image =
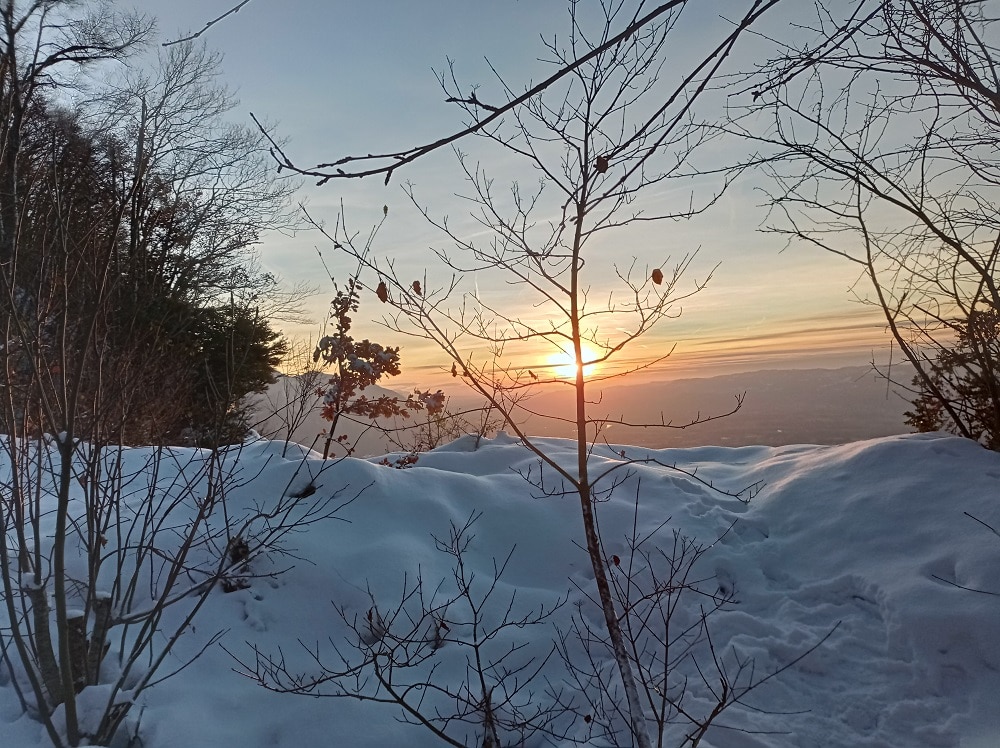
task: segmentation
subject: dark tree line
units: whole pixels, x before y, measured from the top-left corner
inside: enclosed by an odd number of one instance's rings
[[[281,491],[244,510],[227,505],[224,497],[241,479],[225,468],[227,450],[170,451],[165,445],[191,441],[214,447],[241,439],[246,428],[241,409],[242,396],[266,386],[286,346],[267,321],[277,297],[276,281],[254,262],[253,246],[265,231],[288,221],[288,198],[295,185],[272,176],[259,132],[226,122],[233,99],[215,81],[217,59],[193,45],[175,45],[148,74],[130,60],[148,41],[153,24],[141,16],[118,13],[114,5],[62,0],[0,0],[0,607],[0,638],[5,682],[11,684],[23,711],[41,722],[53,746],[111,745],[142,692],[170,673],[157,672],[195,616],[216,585],[231,585],[257,555],[274,550],[291,529],[332,515],[341,502],[335,495],[300,505]],[[81,67],[112,75],[84,94],[72,86]],[[128,466],[127,445],[150,444],[138,469]],[[104,696],[77,696],[98,683]],[[163,617],[167,608],[182,612],[172,621]]]
[[[262,230],[285,221],[291,183],[276,181],[269,173],[255,132],[223,122],[232,102],[212,79],[218,59],[188,44],[162,54],[158,74],[143,78],[124,75],[93,102],[73,110],[56,103],[43,87],[22,98],[24,82],[8,80],[3,101],[8,112],[18,109],[18,131],[8,131],[5,151],[15,155],[4,164],[10,187],[2,193],[5,293],[11,348],[7,374],[13,399],[7,431],[64,431],[58,417],[33,403],[45,391],[67,414],[69,392],[85,405],[72,415],[78,435],[93,439],[116,438],[129,442],[226,442],[240,439],[247,428],[240,404],[246,394],[264,389],[286,350],[286,342],[273,330],[265,314],[268,296],[276,290],[276,280],[253,263],[252,249]]]

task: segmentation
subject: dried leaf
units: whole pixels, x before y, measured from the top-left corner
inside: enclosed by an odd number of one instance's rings
[[[383,206],[383,213],[386,217],[389,211],[388,205],[387,204]]]
[[[601,155],[596,158],[595,168],[598,173],[604,173],[608,171],[609,165],[609,159],[605,156]]]
[[[412,289],[416,295],[420,296],[422,294],[420,281],[416,280],[412,284]]]
[[[658,285],[662,284],[663,280],[663,272],[658,268],[653,270],[651,274],[651,278],[654,283]]]
[[[376,294],[379,299],[382,303],[386,303],[388,300],[388,292],[387,287],[384,281],[379,283],[379,284],[376,290]]]
[[[453,362],[451,369],[451,373],[452,377],[457,377],[458,373],[457,371],[457,367],[456,363]]]

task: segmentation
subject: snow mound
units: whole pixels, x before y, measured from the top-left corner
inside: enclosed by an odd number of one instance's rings
[[[996,490],[1000,457],[966,440],[939,435],[907,435],[842,445],[649,450],[627,446],[596,447],[589,466],[595,474],[613,469],[596,508],[608,558],[628,559],[630,537],[652,535],[665,551],[680,533],[706,546],[697,568],[701,583],[736,600],[710,619],[716,651],[752,661],[758,675],[775,672],[823,640],[819,647],[750,694],[744,707],[730,708],[701,743],[714,748],[987,746],[1000,736],[1000,637],[997,626],[1000,585],[1000,539],[982,523],[1000,527]],[[420,456],[415,466],[403,470],[354,459],[324,462],[313,452],[259,439],[232,456],[250,479],[233,488],[228,501],[250,505],[269,495],[302,495],[301,501],[318,501],[336,491],[361,494],[331,519],[290,535],[285,554],[259,561],[249,588],[213,594],[171,658],[180,664],[220,630],[228,652],[247,662],[254,650],[285,657],[292,670],[316,672],[310,650],[335,663],[335,646],[350,649],[349,623],[393,606],[418,579],[442,596],[454,585],[454,558],[434,547],[473,517],[464,562],[479,584],[494,580],[496,568],[506,562],[487,615],[548,610],[564,597],[569,601],[543,625],[498,634],[497,646],[523,645],[517,654],[542,658],[575,615],[596,623],[600,617],[591,600],[592,571],[582,545],[578,498],[560,494],[558,475],[515,439],[502,434],[477,444],[469,437]],[[423,727],[402,723],[398,707],[345,699],[317,699],[271,693],[237,672],[243,669],[227,651],[212,646],[189,667],[145,694],[138,731],[146,748],[220,745],[276,748],[345,742],[358,748],[392,745],[437,746],[441,742]],[[7,671],[0,665],[0,727],[6,747],[45,745],[42,729],[19,711]],[[442,647],[435,676],[453,683],[465,677],[466,660],[459,647]],[[577,462],[572,442],[539,438],[538,445],[570,470]],[[541,674],[570,693],[573,687],[558,656],[550,658]],[[588,737],[582,719],[573,734]],[[693,691],[692,708],[704,697]]]

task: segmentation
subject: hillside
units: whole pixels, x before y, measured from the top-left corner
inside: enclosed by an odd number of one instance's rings
[[[1000,646],[995,624],[1000,593],[1000,541],[969,514],[1000,527],[995,497],[1000,457],[966,440],[938,435],[893,436],[839,446],[723,447],[652,451],[630,446],[596,450],[593,466],[607,468],[634,461],[598,509],[610,569],[619,582],[630,567],[636,584],[649,582],[642,569],[676,556],[677,538],[694,538],[702,551],[690,577],[701,591],[682,594],[673,622],[693,621],[709,600],[725,599],[719,611],[707,619],[718,667],[704,639],[671,667],[671,689],[687,678],[686,712],[706,715],[723,668],[735,685],[762,682],[724,712],[701,744],[716,748],[908,748],[993,745],[999,732]],[[269,692],[255,682],[278,657],[290,673],[310,679],[359,659],[359,647],[414,632],[413,646],[435,640],[431,621],[449,621],[438,646],[392,674],[398,684],[426,682],[475,691],[469,604],[456,596],[456,556],[434,547],[473,519],[461,558],[472,601],[481,605],[479,636],[505,621],[519,621],[480,641],[484,658],[505,663],[485,673],[495,695],[520,683],[515,695],[496,707],[505,718],[559,705],[545,735],[536,731],[524,745],[605,745],[601,731],[621,726],[613,712],[595,709],[602,695],[583,687],[552,649],[562,635],[576,668],[588,669],[573,628],[598,622],[587,561],[579,546],[579,509],[567,498],[541,498],[521,475],[539,477],[536,457],[503,434],[474,451],[468,438],[422,456],[416,467],[402,471],[355,459],[327,463],[296,449],[283,460],[280,443],[259,441],[230,452],[226,463],[234,479],[226,504],[235,518],[296,494],[302,511],[334,497],[358,496],[329,520],[304,526],[284,540],[285,553],[257,559],[245,571],[246,586],[230,593],[214,590],[163,669],[170,672],[207,647],[190,666],[145,693],[125,726],[148,748],[196,748],[220,745],[277,748],[346,743],[359,748],[401,745],[432,748],[442,742],[423,726],[406,724],[399,706],[341,698],[320,699]],[[0,665],[0,729],[5,747],[34,748],[45,745],[43,729],[20,711],[8,669]],[[313,694],[377,693],[371,671],[319,684]],[[437,725],[466,745],[481,745],[481,718],[473,712],[466,719]],[[448,715],[457,702],[421,688],[410,694],[425,715]],[[207,453],[174,449],[175,470],[196,469]],[[570,442],[542,439],[543,447],[569,466],[574,458]],[[188,612],[182,602],[167,609],[162,623],[167,631]],[[689,726],[679,717],[666,744],[678,745]],[[753,485],[760,490],[748,504],[729,494]],[[607,667],[607,656],[599,646],[591,653],[598,668]],[[648,538],[633,557],[629,538]],[[422,619],[420,601],[437,615]],[[140,460],[146,452],[134,449],[127,460]],[[505,745],[520,739],[508,730]]]

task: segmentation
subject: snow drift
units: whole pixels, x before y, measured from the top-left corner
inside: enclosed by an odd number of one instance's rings
[[[752,663],[758,676],[775,672],[822,641],[821,645],[726,711],[701,743],[718,748],[988,746],[1000,736],[1000,631],[1000,580],[1000,539],[982,523],[1000,527],[996,490],[1000,456],[966,440],[940,435],[908,435],[842,445],[651,450],[625,446],[595,449],[595,466],[654,458],[658,464],[629,464],[613,492],[599,504],[600,529],[608,557],[628,558],[630,537],[654,533],[668,546],[676,530],[708,547],[698,562],[699,578],[735,599],[711,618],[713,645],[724,656]],[[540,470],[536,456],[503,434],[474,450],[469,438],[420,456],[417,466],[402,471],[364,460],[322,461],[304,449],[282,455],[282,443],[263,440],[242,446],[230,458],[247,479],[230,493],[231,505],[257,505],[278,494],[316,489],[300,501],[317,501],[335,491],[362,492],[333,518],[288,537],[283,554],[254,560],[245,590],[215,591],[172,656],[179,665],[221,630],[226,635],[191,665],[144,694],[127,727],[148,748],[229,745],[270,747],[311,745],[436,746],[442,743],[424,727],[403,723],[399,707],[350,699],[318,699],[268,692],[244,672],[255,651],[284,658],[288,669],[307,675],[318,672],[317,658],[336,661],[335,649],[351,650],[349,621],[363,621],[375,605],[391,609],[419,575],[427,589],[445,596],[453,582],[454,559],[434,544],[477,514],[463,559],[477,586],[494,582],[498,565],[508,559],[485,616],[521,615],[566,603],[538,625],[502,631],[489,646],[518,646],[517,655],[540,663],[575,617],[600,619],[589,597],[590,565],[581,547],[579,511],[571,497],[542,497],[523,478]],[[9,669],[0,663],[0,728],[5,746],[45,746],[44,730],[18,707]],[[531,697],[543,701],[550,688],[574,698],[574,686],[558,656],[548,658]],[[466,677],[466,653],[446,644],[434,658],[434,677],[453,684]],[[567,729],[574,740],[602,745],[580,709]],[[572,466],[576,456],[569,441],[542,438],[542,447]],[[760,488],[748,504],[731,494],[751,486]],[[530,745],[566,744],[536,733]],[[704,697],[692,686],[693,707]]]

